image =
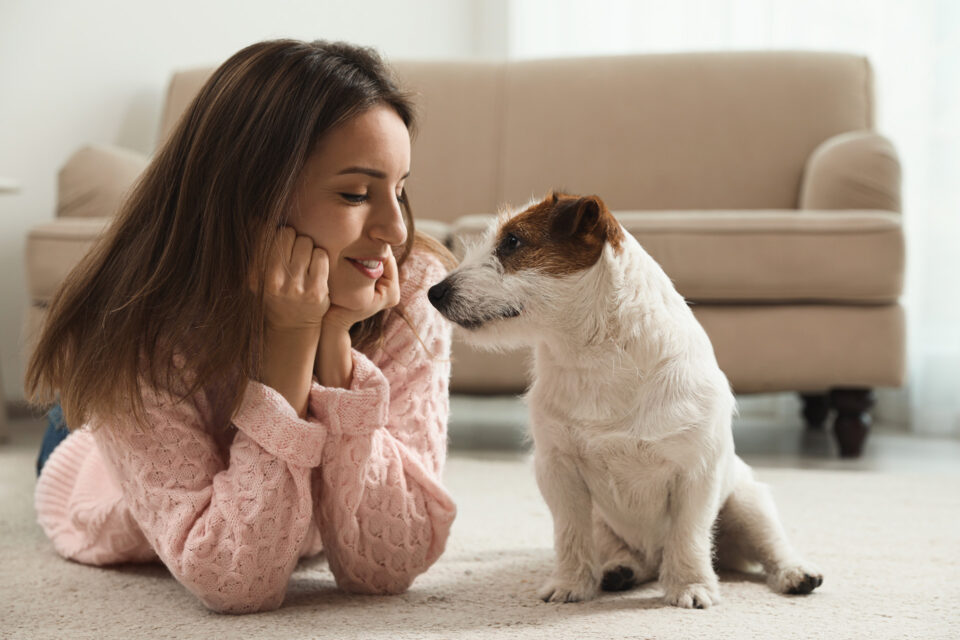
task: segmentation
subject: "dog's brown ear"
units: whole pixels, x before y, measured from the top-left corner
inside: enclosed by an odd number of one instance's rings
[[[553,227],[554,233],[562,237],[576,236],[582,239],[599,243],[608,242],[618,249],[623,238],[619,223],[609,211],[603,201],[598,196],[592,195],[575,199],[563,200],[557,202]]]

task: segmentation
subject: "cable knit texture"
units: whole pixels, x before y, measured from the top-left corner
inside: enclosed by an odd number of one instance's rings
[[[170,395],[151,390],[145,398],[149,429],[139,429],[123,416],[108,424],[93,423],[73,432],[50,456],[37,483],[35,498],[38,521],[60,555],[92,565],[161,560],[176,578],[212,610],[237,613],[273,609],[280,605],[298,558],[324,550],[339,587],[360,593],[395,593],[405,590],[443,551],[456,510],[440,479],[445,457],[448,398],[450,328],[426,300],[425,289],[445,276],[438,258],[418,251],[401,268],[401,301],[417,334],[395,313],[386,324],[383,343],[368,355],[353,350],[353,379],[350,389],[326,388],[313,381],[306,419],[300,419],[284,397],[270,387],[250,380],[230,431],[216,434],[209,425],[210,408],[203,393],[177,404]]]

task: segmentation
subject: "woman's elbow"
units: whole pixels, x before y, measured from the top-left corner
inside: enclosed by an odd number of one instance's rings
[[[271,611],[280,607],[283,598],[264,600],[254,600],[247,598],[231,596],[211,596],[201,597],[200,600],[207,609],[213,612],[223,614],[238,615]]]
[[[271,611],[280,607],[285,596],[286,585],[267,586],[257,582],[245,583],[239,580],[225,580],[221,579],[216,587],[212,589],[191,589],[206,608],[216,613],[229,614],[244,614]]]
[[[398,595],[407,591],[412,584],[415,578],[422,571],[388,571],[384,569],[379,569],[369,573],[361,579],[348,576],[340,576],[337,580],[338,587],[342,590],[350,593],[366,595]]]

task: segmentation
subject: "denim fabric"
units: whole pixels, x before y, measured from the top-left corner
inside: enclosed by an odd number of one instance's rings
[[[61,406],[58,404],[53,406],[47,414],[47,428],[44,435],[36,465],[37,471],[39,477],[42,468],[53,451],[69,434],[69,432],[64,421]]]

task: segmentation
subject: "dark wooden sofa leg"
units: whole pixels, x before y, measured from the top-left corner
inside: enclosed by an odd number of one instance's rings
[[[839,446],[841,458],[859,457],[871,423],[870,410],[875,402],[875,395],[872,389],[835,388],[830,391],[830,400],[837,413],[834,423],[834,436]]]
[[[831,407],[830,402],[830,396],[826,393],[800,393],[803,404],[802,413],[806,426],[811,429],[822,430],[824,427]]]

